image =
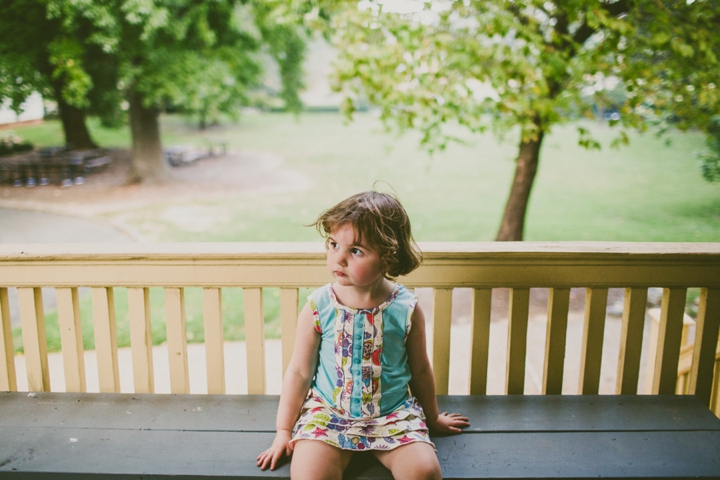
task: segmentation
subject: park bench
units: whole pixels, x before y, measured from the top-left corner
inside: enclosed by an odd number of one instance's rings
[[[187,165],[202,159],[227,155],[227,143],[219,141],[207,141],[206,146],[207,150],[191,145],[176,145],[167,147],[163,150],[167,161],[172,166],[177,167]]]
[[[206,152],[198,150],[192,146],[183,145],[169,146],[163,150],[167,161],[172,166],[181,166],[189,164],[206,157]]]
[[[428,316],[432,326],[432,358],[441,410],[467,413],[472,426],[460,435],[434,438],[445,478],[720,478],[720,420],[707,407],[717,408],[717,347],[720,322],[720,244],[567,244],[427,244],[423,266],[402,281],[413,287],[434,287],[434,305]],[[290,358],[299,303],[299,286],[319,286],[327,280],[321,245],[285,244],[184,244],[180,245],[78,246],[0,246],[0,360],[0,430],[0,478],[289,478],[288,462],[273,472],[260,472],[254,458],[273,439],[278,396],[266,395],[262,287],[280,287],[283,366]],[[221,288],[242,287],[244,297],[248,395],[225,395]],[[448,395],[452,290],[455,286],[473,288],[469,395]],[[541,395],[525,395],[529,287],[550,287]],[[184,288],[202,286],[208,394],[189,394]],[[492,288],[510,287],[504,395],[487,395]],[[609,285],[626,287],[615,394],[598,395]],[[152,352],[149,346],[149,288],[159,286],[165,290],[168,359],[172,395],[154,393]],[[587,286],[578,395],[562,395],[570,286]],[[56,287],[67,393],[50,391],[41,286]],[[113,288],[128,288],[134,393],[120,393]],[[100,393],[86,393],[77,287],[92,286],[93,316]],[[651,395],[638,395],[647,286],[664,287],[658,330],[654,334]],[[10,339],[7,287],[18,287],[29,392],[18,392]],[[686,288],[701,287],[689,372],[682,388],[690,394],[677,396]],[[389,478],[388,472],[365,453],[356,456],[345,478],[366,479]]]

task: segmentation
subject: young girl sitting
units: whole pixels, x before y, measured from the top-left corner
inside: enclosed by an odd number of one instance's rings
[[[425,320],[414,293],[391,280],[412,271],[421,263],[421,255],[412,238],[410,222],[404,208],[394,196],[371,191],[352,196],[323,213],[314,224],[326,239],[327,266],[335,281],[314,291],[299,316],[295,349],[284,379],[277,418],[277,433],[272,446],[258,456],[258,467],[274,469],[282,455],[293,455],[291,474],[292,479],[340,479],[354,451],[370,450],[392,473],[395,479],[441,479],[440,467],[428,429],[441,434],[458,433],[469,424],[467,418],[457,414],[439,413],[435,396],[434,377],[426,352]]]

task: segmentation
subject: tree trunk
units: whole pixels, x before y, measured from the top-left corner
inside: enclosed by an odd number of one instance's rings
[[[63,126],[65,137],[65,143],[68,148],[81,150],[97,148],[97,145],[92,139],[86,125],[86,111],[73,106],[64,101],[62,97],[62,93],[56,90],[56,99],[58,103],[58,111]]]
[[[129,95],[129,108],[132,139],[132,168],[129,180],[133,182],[144,182],[159,183],[165,181],[169,173],[169,168],[161,146],[159,127],[159,110],[153,107],[149,109],[142,104],[142,97],[134,92]]]
[[[523,241],[524,224],[529,197],[537,170],[539,159],[539,154],[544,135],[542,127],[536,119],[536,124],[538,128],[536,138],[528,140],[521,140],[516,165],[515,173],[509,197],[506,206],[496,241]]]

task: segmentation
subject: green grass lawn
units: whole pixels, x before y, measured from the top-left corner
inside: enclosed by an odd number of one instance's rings
[[[354,122],[346,125],[341,115],[333,113],[309,113],[299,116],[276,114],[245,114],[238,124],[225,124],[200,133],[182,116],[167,116],[162,119],[163,144],[192,143],[201,144],[209,139],[225,141],[231,149],[274,152],[285,158],[283,168],[306,176],[307,190],[281,193],[250,193],[229,199],[211,200],[186,204],[220,220],[204,231],[188,231],[165,219],[162,213],[184,205],[163,204],[113,213],[151,239],[161,241],[297,241],[320,240],[314,229],[302,226],[313,221],[319,212],[353,193],[369,189],[378,179],[392,186],[408,210],[418,241],[490,241],[496,234],[512,178],[516,148],[514,136],[502,143],[490,135],[465,136],[466,144],[452,144],[446,151],[430,156],[418,148],[418,134],[399,136],[383,133],[380,123],[370,114],[359,114]],[[546,137],[527,216],[526,241],[619,241],[720,242],[720,185],[702,181],[694,153],[704,147],[704,137],[697,133],[672,133],[662,140],[648,134],[632,134],[630,146],[591,152],[578,147],[574,124],[558,127]],[[243,339],[242,293],[229,291],[224,296],[226,339]],[[39,146],[62,144],[62,135],[58,121],[16,129],[16,133]],[[189,341],[203,341],[201,291],[190,288],[186,296]],[[104,147],[130,147],[129,129],[107,130],[91,119],[89,126],[94,137]],[[154,343],[163,343],[165,335],[162,291],[153,289],[152,299]],[[270,289],[265,294],[267,336],[279,335],[279,309],[277,293]],[[130,344],[125,289],[116,289],[119,345]],[[48,344],[52,351],[60,348],[57,312],[47,312]],[[603,125],[582,122],[606,146],[616,133]],[[82,319],[91,319],[91,302],[88,295],[82,299]],[[91,321],[83,324],[86,349],[93,345]]]
[[[232,149],[270,151],[285,157],[284,168],[309,176],[307,191],[263,194],[253,193],[235,198],[191,203],[222,219],[205,231],[186,231],[161,217],[170,204],[115,213],[153,239],[164,241],[300,241],[317,239],[317,233],[302,225],[312,221],[319,212],[352,193],[369,189],[377,179],[389,183],[408,209],[418,241],[489,241],[496,235],[511,181],[516,151],[514,136],[501,143],[491,135],[466,135],[467,144],[455,144],[432,157],[418,148],[418,134],[410,133],[400,137],[383,133],[380,123],[370,114],[359,114],[354,122],[346,125],[341,115],[333,113],[306,113],[297,118],[290,114],[245,114],[238,124],[227,124],[201,132],[181,116],[166,116],[162,121],[163,143],[203,143],[207,139],[224,140]],[[591,152],[578,147],[575,124],[557,127],[545,140],[526,221],[526,240],[659,241],[720,241],[720,184],[709,184],[701,178],[694,153],[704,147],[704,137],[697,133],[672,133],[662,140],[648,134],[632,134],[630,146]],[[58,122],[46,123],[16,130],[19,135],[39,145],[63,143]],[[108,130],[92,119],[89,126],[95,139],[104,146],[128,147],[130,142],[128,129]],[[616,132],[602,125],[583,122],[607,146]]]
[[[385,180],[393,186],[408,209],[418,240],[435,241],[473,241],[494,239],[512,180],[516,147],[514,140],[500,143],[490,135],[468,137],[468,145],[452,145],[446,151],[431,157],[418,149],[416,134],[398,138],[373,132],[380,127],[370,115],[361,116],[355,123],[345,127],[332,115],[307,115],[297,122],[290,117],[276,119],[269,116],[248,118],[232,140],[240,147],[273,150],[285,156],[289,168],[295,168],[314,178],[313,188],[309,193],[284,196],[285,200],[255,197],[249,211],[260,207],[264,217],[284,216],[287,229],[276,233],[278,241],[309,237],[299,225],[313,218],[318,212],[351,193],[369,188],[375,180]],[[669,241],[720,241],[720,185],[707,184],[700,176],[694,152],[702,148],[704,139],[700,134],[672,134],[670,146],[650,135],[634,135],[630,146],[617,150],[587,151],[577,146],[577,135],[573,125],[558,128],[546,138],[527,217],[526,240]],[[594,124],[589,127],[607,144],[615,132]],[[257,235],[257,229],[249,228],[240,238]],[[273,133],[277,131],[283,142],[278,142]]]

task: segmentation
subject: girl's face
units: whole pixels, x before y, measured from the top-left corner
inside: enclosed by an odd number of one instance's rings
[[[328,238],[327,259],[327,267],[339,285],[362,288],[367,287],[373,287],[384,280],[384,265],[377,251],[364,243],[366,242],[356,243],[356,232],[352,224],[346,223],[332,230]]]

